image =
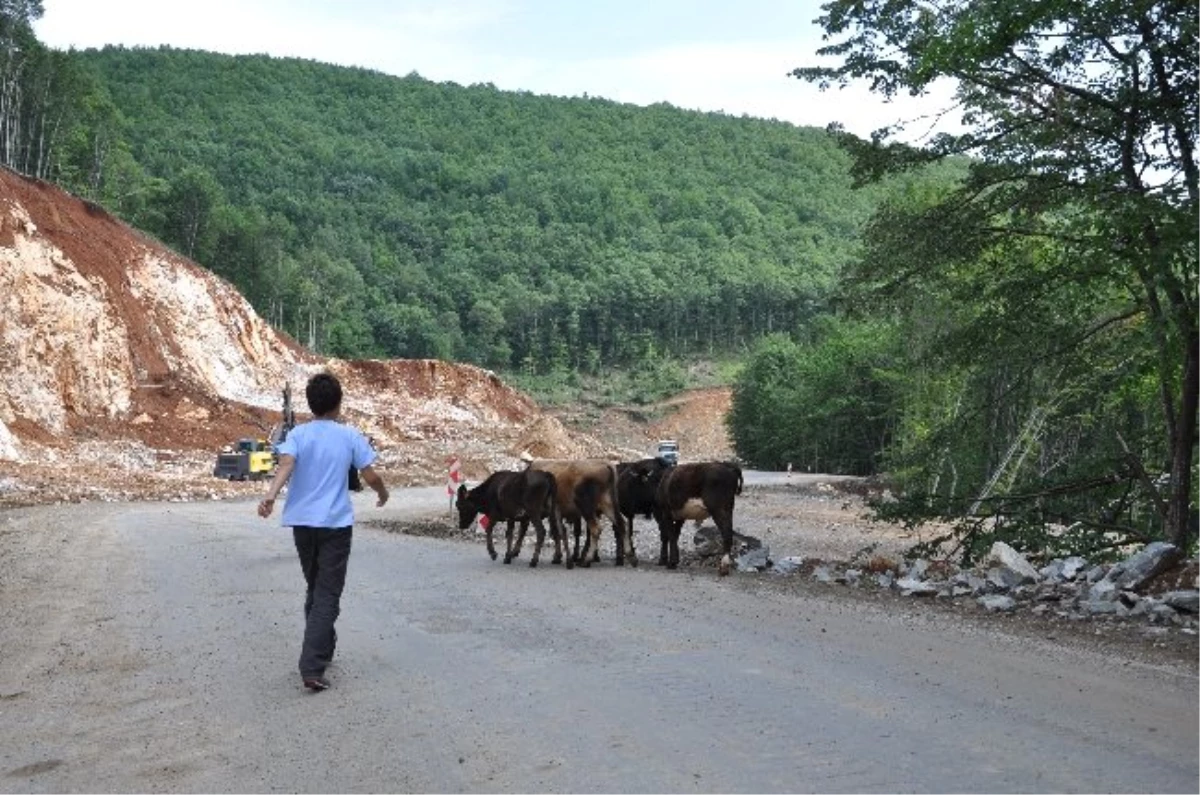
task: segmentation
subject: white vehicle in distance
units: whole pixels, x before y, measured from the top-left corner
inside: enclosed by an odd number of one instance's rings
[[[679,460],[679,446],[676,440],[665,439],[658,442],[656,453],[656,457],[663,459],[669,466],[675,466]]]

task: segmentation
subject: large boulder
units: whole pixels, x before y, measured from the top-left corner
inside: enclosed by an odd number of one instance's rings
[[[1062,575],[1064,579],[1073,580],[1088,567],[1088,561],[1082,557],[1072,556],[1063,561]]]
[[[1120,590],[1136,590],[1149,580],[1174,565],[1182,556],[1182,551],[1174,545],[1166,542],[1153,542],[1125,560],[1115,565],[1108,571],[1106,578],[1112,581]]]
[[[905,577],[895,582],[895,586],[901,590],[902,595],[909,596],[931,596],[936,595],[939,590],[939,586],[932,582],[920,580],[910,577]]]
[[[955,575],[951,580],[951,585],[968,588],[967,593],[977,594],[981,593],[987,589],[989,581],[970,572],[962,572]]]
[[[709,557],[722,554],[722,543],[720,531],[713,525],[704,525],[697,529],[693,539],[696,554],[701,557]],[[733,535],[733,553],[742,554],[751,550],[757,549],[763,546],[761,540],[755,537],[742,535],[734,530]]]
[[[990,612],[1006,612],[1016,608],[1016,601],[1011,597],[1004,595],[986,595],[978,598],[977,601],[983,608]]]
[[[1003,542],[997,541],[993,545],[985,561],[1002,570],[997,579],[1010,583],[1007,587],[1011,587],[1022,584],[1038,582],[1041,578],[1039,572],[1017,551]]]
[[[804,562],[803,556],[787,556],[778,561],[773,562],[772,571],[777,574],[789,574],[799,570]]]
[[[1115,582],[1107,578],[1103,578],[1091,586],[1087,595],[1088,600],[1092,602],[1111,602],[1118,598],[1119,589]]]
[[[748,550],[734,560],[734,564],[737,569],[741,571],[753,570],[760,571],[766,569],[771,563],[769,556],[769,548],[766,546],[758,546]]]
[[[1200,590],[1192,590],[1170,591],[1162,595],[1162,601],[1178,611],[1195,614],[1200,610]]]

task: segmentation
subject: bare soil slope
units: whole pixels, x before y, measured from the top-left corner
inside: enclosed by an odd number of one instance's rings
[[[612,407],[601,409],[574,407],[556,409],[554,413],[566,428],[595,433],[610,447],[621,452],[622,459],[652,455],[659,439],[674,439],[680,443],[682,461],[722,460],[732,458],[735,454],[724,422],[732,401],[732,390],[728,387],[709,387],[688,390],[654,405],[630,407]]]
[[[445,477],[447,458],[459,456],[469,477],[512,463],[523,448],[536,447],[541,455],[604,455],[616,452],[587,433],[569,432],[530,399],[481,368],[430,360],[341,360],[315,356],[269,326],[230,284],[117,220],[102,209],[48,184],[0,169],[0,371],[0,506],[92,498],[104,499],[217,497],[253,487],[217,482],[209,475],[217,449],[243,436],[260,436],[279,420],[283,386],[290,383],[299,410],[303,408],[303,384],[311,374],[325,368],[339,375],[347,389],[346,418],[375,439],[384,465],[400,483],[431,483]]]

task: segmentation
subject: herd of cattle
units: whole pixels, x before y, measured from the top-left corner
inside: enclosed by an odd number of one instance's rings
[[[537,567],[545,538],[545,523],[549,523],[556,550],[552,563],[586,567],[599,560],[599,519],[608,518],[616,535],[616,565],[638,565],[632,537],[634,516],[654,517],[659,529],[661,546],[658,563],[674,570],[679,564],[678,538],[684,522],[711,517],[722,535],[723,554],[718,573],[726,576],[732,567],[733,515],[735,497],[742,492],[742,472],[735,463],[707,462],[672,465],[657,457],[632,462],[616,463],[600,459],[568,460],[526,459],[526,468],[520,471],[497,471],[473,489],[460,484],[456,497],[460,530],[470,527],[479,515],[485,518],[487,549],[493,560],[497,558],[491,534],[497,522],[507,522],[505,563],[511,563],[519,554],[529,523],[536,529],[536,546],[529,566]],[[567,522],[573,526],[575,545],[571,551],[565,529]],[[587,529],[585,545],[579,549],[583,525]],[[514,524],[520,524],[514,544]]]

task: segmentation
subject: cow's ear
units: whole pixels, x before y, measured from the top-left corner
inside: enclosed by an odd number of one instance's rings
[[[467,487],[465,483],[459,485],[457,492],[457,498],[461,499],[466,496],[467,491]]]

